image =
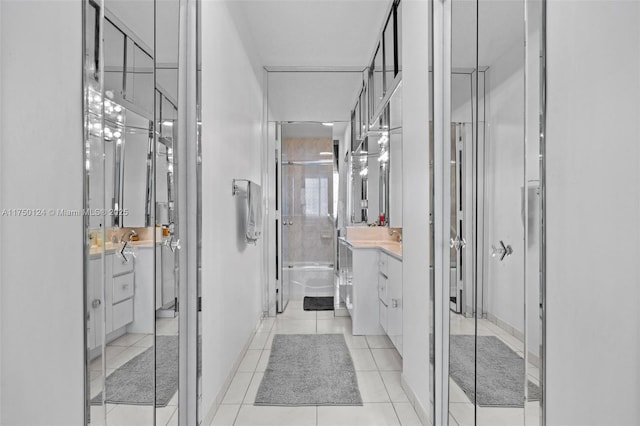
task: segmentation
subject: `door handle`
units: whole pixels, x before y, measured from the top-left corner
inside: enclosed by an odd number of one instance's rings
[[[452,238],[450,240],[450,248],[454,248],[458,251],[465,248],[466,246],[466,242],[464,238],[460,238],[457,234],[455,238],[456,239]]]
[[[501,240],[499,243],[499,247],[492,245],[490,252],[491,256],[494,257],[500,256],[500,261],[503,261],[506,256],[511,256],[509,255],[513,254],[513,250],[511,246],[509,245],[505,245],[505,243]]]

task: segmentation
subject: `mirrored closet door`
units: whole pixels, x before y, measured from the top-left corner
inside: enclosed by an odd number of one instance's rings
[[[179,416],[178,402],[179,388],[179,253],[181,245],[178,230],[178,148],[181,142],[178,137],[178,78],[179,0],[86,0],[84,6],[85,40],[84,86],[85,90],[85,204],[87,208],[85,260],[87,391],[87,425],[177,425]]]
[[[450,69],[446,78],[449,87],[444,94],[450,106],[443,121],[442,155],[443,185],[442,192],[447,208],[442,233],[448,237],[449,245],[442,267],[447,295],[448,360],[448,416],[448,425],[542,425],[542,319],[541,278],[539,264],[541,248],[540,126],[541,120],[540,100],[542,83],[540,72],[542,9],[540,1],[451,0],[448,5],[451,32],[443,37],[450,47]]]

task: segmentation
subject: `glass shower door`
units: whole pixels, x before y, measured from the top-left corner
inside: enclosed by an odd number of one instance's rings
[[[283,312],[290,298],[300,299],[305,296],[332,296],[334,291],[333,276],[333,266],[335,250],[334,238],[333,173],[333,157],[326,158],[333,153],[333,142],[331,138],[287,138],[283,129],[281,172],[282,269],[281,282],[277,297],[278,312]]]

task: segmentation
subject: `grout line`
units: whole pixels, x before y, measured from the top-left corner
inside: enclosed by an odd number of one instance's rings
[[[402,425],[402,423],[399,415],[395,405],[393,402],[391,402],[392,408],[393,409],[397,419],[398,423],[398,425]]]
[[[242,409],[242,405],[241,403],[238,407],[238,409],[234,418],[233,421],[232,425],[235,425],[239,416],[240,410]],[[215,420],[215,417],[214,418]]]

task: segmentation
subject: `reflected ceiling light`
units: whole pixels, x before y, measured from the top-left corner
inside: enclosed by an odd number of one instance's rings
[[[161,125],[169,126],[173,126],[173,122],[171,121],[165,121],[161,123],[163,124]]]
[[[360,173],[360,176],[367,176],[368,174],[368,168],[364,168]]]
[[[333,155],[333,153],[332,152],[322,151],[324,152],[320,152],[319,155],[325,155],[323,156]]]
[[[379,156],[378,161],[380,162],[384,162],[388,161],[389,157],[389,153],[390,152],[386,151]]]
[[[322,125],[331,127],[334,126],[334,123],[330,122],[323,122]]]

